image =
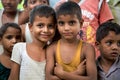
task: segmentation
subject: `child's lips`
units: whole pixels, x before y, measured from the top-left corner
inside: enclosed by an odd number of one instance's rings
[[[112,52],[111,55],[115,57],[119,55],[118,54],[117,52]]]

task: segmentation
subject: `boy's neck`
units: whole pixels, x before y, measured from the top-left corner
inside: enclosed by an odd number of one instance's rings
[[[113,60],[109,60],[102,58],[100,60],[100,64],[103,69],[105,73],[108,73],[109,70],[116,60],[111,61]]]
[[[3,14],[3,15],[10,16],[15,16],[17,13],[17,11],[9,12],[4,11]]]

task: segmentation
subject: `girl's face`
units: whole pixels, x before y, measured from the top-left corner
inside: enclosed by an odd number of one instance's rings
[[[56,26],[54,22],[54,20],[52,16],[46,17],[42,17],[36,16],[34,21],[33,24],[31,24],[29,25],[31,32],[34,37],[33,36],[33,40],[36,40],[40,42],[45,42],[45,43],[53,38],[53,37],[55,33]]]
[[[30,9],[33,9],[34,7],[42,4],[49,5],[49,4],[48,0],[28,0],[28,4],[27,4]]]
[[[81,25],[82,27],[82,22],[80,22],[76,15],[60,15],[57,20],[58,29],[60,34],[63,39],[68,40],[72,40],[76,39],[77,35],[80,30]]]
[[[8,27],[6,31],[1,39],[2,44],[4,48],[4,50],[5,50],[11,53],[13,48],[14,44],[16,44],[16,43],[21,41],[21,31],[18,29],[12,27]]]
[[[20,1],[18,0],[1,0],[2,3],[5,11],[8,12],[12,12],[17,10],[17,7]]]

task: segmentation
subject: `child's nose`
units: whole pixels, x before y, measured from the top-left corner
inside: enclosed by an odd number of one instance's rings
[[[44,28],[44,32],[48,32],[48,29],[46,25]]]
[[[117,44],[113,44],[112,47],[112,49],[117,49],[118,47],[118,45]]]
[[[64,29],[67,30],[71,29],[70,28],[70,26],[66,24],[65,25]]]
[[[16,43],[17,41],[16,37],[15,39],[14,37],[12,40],[12,43]]]

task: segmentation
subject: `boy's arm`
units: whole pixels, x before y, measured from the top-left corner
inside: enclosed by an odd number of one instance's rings
[[[20,65],[15,62],[12,62],[11,65],[11,70],[10,75],[8,79],[9,80],[19,80],[19,77]]]
[[[45,76],[46,79],[44,80],[62,80],[59,78],[55,75],[54,74],[55,59],[55,52],[53,47],[55,47],[55,45],[50,44],[53,46],[49,46],[47,49],[46,53],[47,57],[46,66],[46,71],[45,69],[46,75],[45,73],[46,77]]]
[[[69,72],[67,72],[62,70],[62,66],[60,70],[60,68],[60,67],[59,66],[60,71],[59,69],[59,72],[55,74],[61,78],[61,79],[70,80],[97,80],[97,72],[95,60],[95,51],[93,47],[91,45],[85,44],[85,47],[83,49],[84,52],[86,57],[86,73],[87,75],[86,76],[78,75],[79,74],[75,75],[77,74],[73,74]]]

